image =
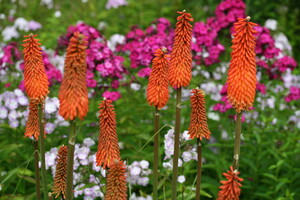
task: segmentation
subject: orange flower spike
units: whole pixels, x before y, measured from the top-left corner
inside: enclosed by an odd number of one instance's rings
[[[105,168],[110,167],[111,163],[115,160],[120,160],[120,153],[118,143],[118,139],[116,131],[116,115],[114,109],[114,105],[113,107],[112,102],[113,101],[104,99],[100,104],[99,106],[100,110],[99,112],[100,124],[100,132],[98,142],[98,150],[96,154],[96,160],[97,166],[102,166],[105,170]]]
[[[231,55],[231,59],[229,67],[227,84],[228,82],[228,99],[238,113],[244,110],[248,110],[253,104],[255,96],[256,84],[256,73],[255,46],[256,44],[254,35],[256,32],[252,27],[258,25],[249,21],[250,19],[249,15],[246,19],[240,18],[238,20],[234,25],[235,32],[234,36]]]
[[[26,137],[30,137],[34,136],[35,139],[38,140],[40,132],[39,124],[38,107],[38,103],[35,101],[31,100],[29,104],[29,110],[28,119],[26,123],[25,136]]]
[[[28,39],[23,40],[24,44],[22,46],[24,47],[23,51],[24,57],[24,83],[25,89],[27,94],[30,99],[34,99],[39,101],[43,101],[49,92],[48,88],[49,84],[48,78],[46,74],[45,69],[43,62],[41,49],[39,46],[42,44],[38,43],[39,40],[34,38],[38,35],[29,34],[28,36],[23,36]]]
[[[106,188],[105,200],[127,200],[127,195],[126,176],[126,168],[123,162],[124,161],[115,160],[114,161],[108,171],[107,181]]]
[[[190,82],[192,74],[191,73],[192,63],[191,42],[192,30],[192,26],[189,22],[194,21],[190,13],[186,13],[185,10],[181,12],[176,12],[180,14],[177,18],[173,48],[171,55],[170,65],[169,72],[169,79],[171,87],[178,88],[184,86],[188,86]]]
[[[204,137],[209,140],[211,132],[208,127],[205,106],[205,95],[204,91],[197,88],[193,89],[191,93],[194,94],[190,97],[191,103],[191,109],[190,124],[188,132],[190,135],[190,139],[199,138],[201,141],[203,136]]]
[[[67,50],[65,62],[64,75],[60,89],[58,95],[60,103],[59,114],[66,120],[74,120],[77,116],[82,120],[87,115],[88,109],[88,92],[86,84],[86,54],[85,50],[87,47],[88,43],[83,35],[76,31],[73,36],[70,40]]]
[[[218,194],[218,199],[216,200],[239,200],[239,198],[241,191],[240,187],[243,185],[239,182],[242,182],[244,179],[237,176],[241,173],[236,170],[233,170],[233,168],[234,167],[230,166],[230,171],[226,172],[228,173],[223,173],[223,175],[227,180],[220,181],[221,184],[224,184],[219,187],[221,189]]]
[[[149,105],[153,105],[159,109],[165,106],[168,101],[169,97],[168,84],[168,68],[169,60],[168,60],[170,56],[165,53],[167,53],[167,49],[165,48],[161,48],[163,49],[158,49],[154,52],[155,57],[152,62],[153,63],[152,68],[152,70],[149,78],[149,82],[147,90],[147,98]]]
[[[58,152],[58,155],[56,168],[54,180],[53,190],[53,194],[56,195],[55,198],[59,198],[57,197],[61,194],[63,197],[63,199],[66,199],[66,182],[67,164],[67,154],[68,150],[67,146],[61,146]]]

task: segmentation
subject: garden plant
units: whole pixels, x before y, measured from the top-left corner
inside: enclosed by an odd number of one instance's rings
[[[213,199],[224,200],[255,199],[300,200],[300,71],[298,67],[299,39],[295,34],[299,30],[300,8],[295,1],[278,2],[230,0],[204,2],[200,1],[163,0],[151,1],[115,0],[102,1],[88,0],[59,2],[54,0],[28,1],[2,0],[0,10],[0,153],[0,199],[64,199],[146,200]]]

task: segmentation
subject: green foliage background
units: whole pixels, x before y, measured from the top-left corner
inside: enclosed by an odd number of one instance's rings
[[[285,103],[283,99],[285,93],[274,93],[271,89],[267,91],[267,95],[276,97],[276,105],[274,109],[267,108],[263,109],[258,104],[254,105],[259,113],[258,121],[262,122],[260,126],[254,121],[243,125],[243,144],[241,148],[241,160],[240,167],[241,175],[244,179],[241,199],[270,199],[285,200],[300,199],[300,134],[295,124],[287,123],[287,119],[300,107],[300,102],[289,103],[288,109],[283,110],[279,109],[281,103]],[[89,0],[86,4],[79,0],[69,1],[54,0],[54,8],[50,9],[40,5],[40,1],[34,0],[17,1],[14,4],[7,0],[1,0],[0,13],[7,14],[12,8],[16,9],[15,17],[23,17],[29,20],[33,19],[41,23],[44,27],[37,32],[45,47],[55,49],[59,35],[65,34],[67,27],[80,20],[96,28],[101,20],[108,25],[102,33],[107,39],[114,33],[126,34],[132,25],[138,24],[142,28],[148,27],[151,22],[160,17],[166,17],[174,24],[177,15],[175,11],[185,9],[193,14],[195,21],[204,21],[209,17],[214,15],[214,10],[221,1],[213,0],[192,0],[188,1],[180,0],[155,0],[144,1],[128,0],[129,5],[115,9],[105,10],[106,1]],[[146,79],[136,77],[143,88],[139,91],[133,91],[127,84],[119,89],[123,97],[115,102],[117,115],[119,140],[124,143],[124,148],[121,153],[123,159],[130,163],[135,160],[147,160],[152,161],[152,147],[151,143],[141,150],[142,146],[152,137],[152,127],[153,109],[146,103],[144,91],[147,83]],[[32,144],[30,140],[23,137],[24,128],[11,129],[8,124],[0,124],[0,171],[7,171],[5,175],[0,175],[0,184],[2,188],[0,192],[0,199],[34,199],[34,173]],[[233,151],[233,143],[234,121],[228,118],[228,113],[220,115],[220,121],[208,120],[211,131],[216,139],[216,143],[204,142],[203,155],[206,161],[203,166],[203,199],[215,199],[218,192],[219,181],[223,179],[221,174],[230,167]],[[300,38],[298,34],[300,30],[300,2],[296,0],[271,1],[265,0],[254,1],[246,0],[247,14],[251,16],[253,21],[263,25],[267,19],[272,18],[278,20],[278,31],[286,34],[292,46],[295,59],[300,63]],[[101,97],[101,90],[95,98],[91,99],[88,117],[84,120],[77,141],[82,142],[85,137],[91,137],[95,139],[98,137],[98,126],[87,126],[98,121],[96,114],[99,101]],[[185,184],[180,184],[180,194],[182,199],[194,199],[191,188],[196,172],[196,163],[193,162],[181,169],[187,180]],[[47,150],[68,142],[62,135],[68,132],[68,128],[60,127],[46,139]],[[168,104],[168,109],[161,112],[162,125],[174,126],[175,104],[173,93]],[[170,192],[171,173],[162,169],[163,179],[162,183],[165,193],[161,193],[160,199],[164,199],[164,194],[169,200]],[[184,101],[182,112],[182,131],[188,129],[190,108],[189,101]],[[203,82],[211,81],[200,75],[193,78],[190,90]],[[136,187],[132,192],[151,194],[152,187]],[[266,88],[273,88],[282,81],[269,82],[265,76]],[[222,139],[221,134],[224,128],[229,134],[229,140]],[[229,38],[221,38],[226,48],[230,46]],[[207,96],[207,108],[216,103]],[[60,10],[62,14],[59,19],[54,16],[55,10]],[[57,96],[58,87],[52,90],[50,96]],[[229,61],[229,50],[221,60]],[[214,70],[215,66],[205,69],[211,74]],[[161,132],[163,136],[169,128],[165,127]],[[0,26],[5,27],[10,22],[4,22]],[[277,124],[272,124],[273,118],[277,118]],[[212,149],[216,150],[220,153],[215,154]],[[225,84],[225,79],[218,81]],[[300,74],[299,68],[294,72]],[[132,74],[136,75],[136,71],[132,70]],[[163,145],[159,151],[163,152]],[[2,93],[5,88],[1,88]]]

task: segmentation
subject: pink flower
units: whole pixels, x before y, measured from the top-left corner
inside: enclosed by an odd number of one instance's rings
[[[121,94],[118,92],[112,91],[114,92],[106,91],[101,95],[107,99],[112,100],[110,101],[115,101],[119,99],[120,97],[121,99]]]

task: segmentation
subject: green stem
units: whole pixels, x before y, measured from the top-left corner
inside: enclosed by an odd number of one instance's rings
[[[239,165],[240,151],[241,135],[241,124],[242,112],[238,113],[237,112],[236,125],[235,136],[234,149],[233,164],[233,168],[234,170],[238,170]]]
[[[173,164],[173,168],[172,187],[172,200],[176,200],[177,196],[177,187],[178,169],[178,165],[179,151],[179,147],[180,125],[180,121],[181,103],[181,87],[177,89],[176,106],[176,113],[175,128],[174,151]]]
[[[73,173],[74,157],[74,153],[76,134],[76,121],[74,120],[70,120],[70,128],[68,145],[67,164],[67,178],[66,185],[67,183],[66,190],[66,200],[72,200],[73,198]]]
[[[46,169],[45,164],[45,139],[43,115],[43,104],[41,103],[39,104],[38,105],[38,111],[39,121],[40,133],[39,135],[41,159],[41,166],[42,176],[43,186],[44,200],[48,200],[48,186]]]
[[[38,141],[34,140],[33,145],[34,143],[34,155],[35,171],[35,177],[36,193],[36,198],[37,200],[41,200],[40,183],[39,161],[39,156],[38,145]]]
[[[159,129],[159,118],[160,116],[159,111],[156,106],[154,116],[154,135],[155,133],[154,140],[154,153],[153,170],[153,200],[157,200],[158,198],[158,174],[159,156],[159,133],[158,135]]]
[[[198,160],[197,171],[197,176],[196,193],[196,200],[200,200],[201,183],[201,179],[202,167],[202,144],[200,139],[198,137],[197,142],[197,156]]]

